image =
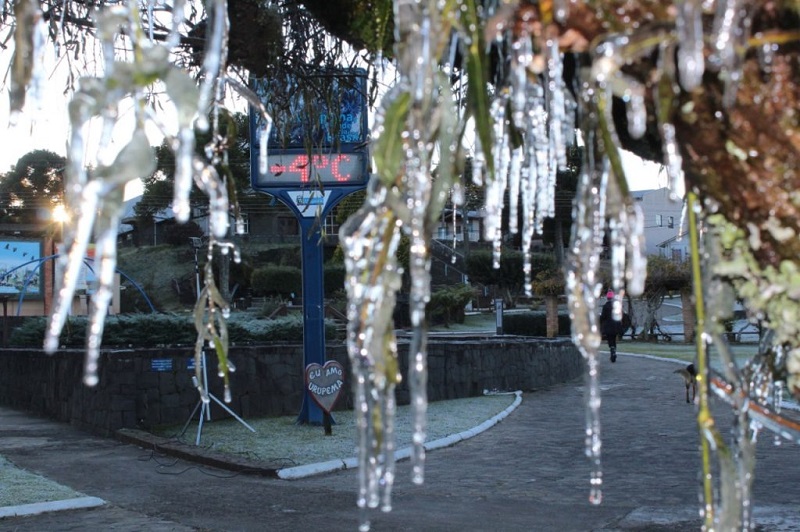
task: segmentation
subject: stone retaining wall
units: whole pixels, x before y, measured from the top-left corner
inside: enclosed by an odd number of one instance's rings
[[[0,350],[0,404],[28,411],[70,423],[95,433],[109,435],[120,428],[147,428],[158,425],[184,423],[198,403],[198,395],[192,383],[194,373],[192,351],[188,348],[104,350],[100,363],[100,384],[92,389],[82,385],[83,350],[64,350],[50,357],[39,350],[10,349]],[[472,340],[429,340],[428,359],[429,369],[428,396],[431,401],[480,395],[484,390],[532,390],[571,380],[583,374],[583,363],[580,355],[568,339],[504,337]],[[231,348],[230,357],[237,368],[231,375],[232,400],[229,407],[243,417],[292,415],[300,412],[304,387],[302,345],[273,345]],[[399,404],[408,404],[407,343],[398,344],[403,381],[396,390]],[[221,399],[223,394],[220,378],[216,377],[216,356],[209,355],[208,377],[212,393]],[[349,384],[350,367],[344,345],[328,345],[328,358],[340,361],[346,369]],[[227,417],[227,413],[212,401],[211,418]],[[351,408],[353,400],[348,396],[339,401],[337,408]]]

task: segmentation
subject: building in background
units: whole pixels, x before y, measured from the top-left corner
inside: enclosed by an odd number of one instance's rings
[[[646,243],[646,254],[663,256],[679,261],[686,260],[689,256],[689,240],[685,238],[686,230],[681,225],[684,221],[682,216],[684,203],[683,199],[673,199],[668,188],[632,191],[631,196],[640,206],[644,215],[644,232]]]

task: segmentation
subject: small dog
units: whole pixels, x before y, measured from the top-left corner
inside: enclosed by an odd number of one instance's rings
[[[697,389],[697,373],[693,364],[689,364],[685,367],[674,371],[682,376],[684,380],[686,392],[686,402],[690,403],[694,401]],[[692,391],[692,396],[690,402],[689,393],[690,387]]]

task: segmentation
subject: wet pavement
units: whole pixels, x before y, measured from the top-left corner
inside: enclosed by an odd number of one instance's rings
[[[371,512],[372,531],[690,531],[699,530],[699,453],[694,407],[685,402],[683,379],[673,373],[678,364],[624,354],[612,365],[605,356],[601,363],[604,498],[598,507],[588,503],[590,464],[584,453],[584,424],[583,379],[544,390],[525,392],[521,405],[498,425],[462,443],[428,453],[425,484],[418,486],[411,484],[409,462],[399,462],[391,513]],[[0,453],[14,463],[90,496],[106,500],[103,506],[0,519],[0,530],[27,531],[236,531],[357,530],[356,473],[350,470],[297,480],[283,480],[256,473],[232,472],[164,454],[149,447],[91,436],[68,426],[0,407]],[[757,531],[800,531],[800,448],[788,442],[776,447],[772,434],[763,433],[758,444],[753,503]],[[716,410],[719,427],[727,436],[730,424],[730,410],[720,404]]]

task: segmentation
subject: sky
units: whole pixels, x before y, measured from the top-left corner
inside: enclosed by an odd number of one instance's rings
[[[0,127],[0,172],[4,172],[11,168],[21,156],[35,149],[46,149],[62,155],[66,155],[68,130],[67,107],[67,98],[51,84],[44,99],[45,104],[38,110],[35,105],[28,105],[34,109],[25,112],[16,125],[5,128]],[[667,179],[659,164],[643,160],[630,152],[622,151],[623,161],[631,190],[642,190],[666,187]],[[8,92],[4,91],[0,95],[0,123],[9,124]],[[141,182],[130,183],[126,190],[126,199],[141,194]],[[161,142],[155,138],[154,144]]]
[[[67,115],[68,96],[64,94],[66,64],[54,64],[52,60],[44,69],[49,75],[43,87],[41,97],[38,101],[29,99],[23,114],[16,123],[10,123],[8,90],[0,91],[0,123],[9,127],[0,127],[0,173],[9,170],[21,156],[35,149],[46,149],[62,155],[66,155],[69,126]],[[662,172],[660,164],[644,161],[631,153],[623,151],[623,161],[631,190],[644,190],[664,187],[667,182],[666,174]],[[126,199],[141,194],[142,186],[138,180],[131,183],[126,189]],[[1,53],[0,58],[0,72],[6,72],[11,53]],[[132,124],[133,112],[122,110],[120,115]],[[156,135],[151,135],[151,143],[155,146],[162,140]],[[96,136],[98,128],[92,127],[89,134]],[[87,153],[87,159],[92,159],[91,153]]]

